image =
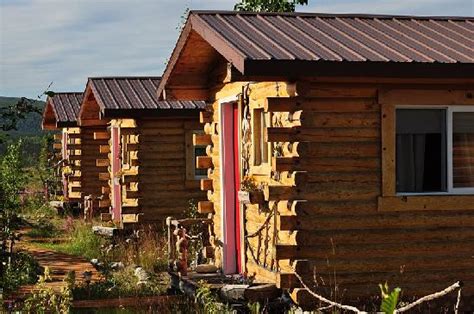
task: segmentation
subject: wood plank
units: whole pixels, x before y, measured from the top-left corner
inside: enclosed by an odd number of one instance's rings
[[[200,189],[203,191],[213,190],[213,180],[211,179],[201,179],[200,182]]]
[[[444,195],[436,196],[394,196],[393,197],[385,196],[378,198],[378,211],[427,211],[440,210],[444,211],[449,210],[474,210],[474,196],[470,195],[463,196],[449,195]]]
[[[375,142],[351,142],[343,143],[335,142],[323,143],[299,142],[292,145],[291,149],[291,153],[299,156],[300,157],[372,157],[381,157],[381,148],[379,143]]]
[[[203,124],[210,122],[212,122],[212,119],[213,113],[208,111],[201,111],[200,114],[200,123]]]
[[[105,199],[103,200],[99,200],[99,208],[107,208],[111,206],[111,201],[109,199]]]
[[[301,106],[303,106],[301,98],[293,97],[266,97],[264,105],[264,110],[267,112],[293,112],[298,110],[302,110]]]
[[[201,214],[205,214],[214,213],[214,203],[209,201],[202,201],[198,202],[198,212]]]
[[[108,181],[110,178],[110,174],[107,172],[102,172],[104,173],[99,173],[98,175],[98,179],[101,181]]]
[[[96,166],[99,167],[106,167],[110,165],[110,163],[109,159],[96,159]]]
[[[336,107],[333,112],[323,112],[319,113],[311,112],[303,112],[300,117],[300,123],[302,127],[325,127],[329,128],[336,127],[352,127],[356,128],[361,127],[372,127],[376,128],[380,126],[380,114],[376,112],[362,112],[356,113],[338,112]]]
[[[143,221],[144,215],[143,213],[140,213],[136,214],[123,214],[121,215],[123,224],[124,223],[139,223]]]
[[[193,145],[196,146],[203,146],[212,145],[211,135],[207,134],[193,134]]]
[[[104,187],[106,186],[102,187],[101,190],[102,194],[109,194],[110,192],[110,187],[108,186]]]
[[[196,159],[196,168],[201,169],[212,168],[213,166],[213,162],[212,157],[206,156],[197,156]]]
[[[101,213],[100,216],[101,221],[106,222],[108,222],[112,220],[112,214],[110,213]]]
[[[99,153],[104,154],[110,153],[110,146],[108,145],[100,145],[99,148]]]
[[[105,131],[100,131],[102,132],[94,132],[93,135],[94,140],[108,140],[110,138],[110,134],[109,133]]]
[[[382,149],[381,153],[382,155],[382,196],[394,196],[396,192],[396,171],[395,156],[396,152],[395,143],[396,130],[395,123],[395,105],[382,105],[381,115],[382,125],[381,133]]]
[[[474,89],[466,90],[450,90],[446,89],[428,90],[406,89],[381,89],[378,94],[378,102],[381,104],[402,105],[437,105],[441,104],[446,105],[474,105]]]
[[[474,215],[469,211],[460,212],[452,211],[440,211],[436,214],[431,211],[417,211],[415,212],[407,211],[401,214],[395,212],[382,214],[362,213],[356,215],[347,213],[327,214],[326,215],[319,213],[313,215],[297,216],[279,216],[280,230],[318,230],[322,231],[327,230],[339,230],[356,229],[365,231],[384,228],[394,230],[402,229],[409,230],[414,230],[422,228],[450,228],[456,226],[460,228],[469,227],[474,227]]]
[[[265,141],[270,142],[332,142],[336,141],[341,142],[359,142],[378,141],[380,137],[380,130],[376,128],[309,128],[295,127],[291,128],[273,127],[269,127],[265,129]]]
[[[75,139],[80,139],[82,137],[80,133],[68,133],[68,138]]]

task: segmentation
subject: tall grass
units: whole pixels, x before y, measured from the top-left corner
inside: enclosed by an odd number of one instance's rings
[[[126,265],[138,265],[150,272],[157,271],[155,272],[166,271],[167,267],[167,240],[164,233],[157,231],[150,227],[144,228],[138,232],[138,237],[130,241],[124,240],[118,242],[112,253],[112,258],[117,261],[121,261]]]
[[[101,255],[101,248],[105,241],[104,239],[94,234],[92,230],[91,225],[79,220],[75,220],[71,222],[66,222],[67,225],[65,229],[67,239],[65,242],[57,244],[44,244],[44,246],[57,251],[72,255],[81,256],[88,259],[99,258]]]

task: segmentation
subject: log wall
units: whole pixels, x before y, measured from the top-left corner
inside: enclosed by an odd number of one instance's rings
[[[73,128],[64,128],[63,131],[66,135],[67,142],[65,143],[65,147],[67,151],[65,163],[62,169],[69,168],[66,172],[70,173],[66,177],[68,190],[67,188],[65,198],[72,202],[82,202],[83,198],[83,193],[82,193],[80,177],[81,175],[80,168],[80,164],[81,152],[80,145],[81,141],[80,128],[75,127]]]
[[[457,98],[451,99],[441,92],[451,93],[447,89],[457,89],[466,96],[469,83],[428,80],[378,79],[341,80],[321,78],[292,84],[283,82],[225,82],[210,89],[210,97],[215,100],[210,108],[211,113],[202,118],[205,132],[211,136],[212,142],[207,151],[212,160],[208,173],[213,189],[208,192],[208,199],[212,204],[202,204],[214,211],[214,235],[212,242],[216,250],[216,265],[221,266],[221,227],[222,211],[220,207],[219,100],[247,92],[243,88],[249,86],[248,97],[251,109],[263,108],[272,115],[272,123],[266,131],[266,140],[272,144],[272,162],[267,166],[251,166],[251,174],[265,191],[267,209],[277,206],[277,220],[270,222],[266,237],[273,239],[272,231],[277,230],[277,240],[274,246],[263,247],[262,241],[249,238],[246,253],[246,270],[249,275],[256,275],[257,281],[276,282],[280,287],[291,290],[294,299],[302,305],[310,299],[307,292],[301,288],[293,273],[297,272],[312,283],[315,274],[320,288],[327,296],[339,293],[349,299],[379,294],[378,284],[388,281],[391,286],[401,286],[406,296],[419,296],[442,289],[459,279],[467,283],[464,292],[467,296],[474,296],[474,261],[471,256],[474,249],[474,199],[470,197],[421,197],[405,198],[384,194],[383,173],[393,175],[388,181],[395,180],[386,155],[394,147],[386,147],[384,137],[390,137],[382,127],[387,124],[386,98],[381,96],[388,89],[410,89],[424,92],[391,96],[394,103],[413,104],[459,104]],[[246,205],[245,210],[245,234],[252,234],[260,228],[269,215],[258,205]],[[276,260],[276,268],[269,269],[272,260],[255,259],[249,248],[254,252],[266,249]],[[431,95],[431,99],[419,101],[427,95]],[[303,260],[310,260],[311,270]]]
[[[199,125],[196,121],[197,117],[193,119],[182,118],[166,118],[137,121],[140,132],[140,139],[138,155],[139,165],[139,188],[141,197],[140,204],[146,220],[163,222],[167,216],[180,217],[184,216],[184,211],[188,209],[190,200],[198,201],[205,199],[205,193],[199,189],[199,180],[186,180],[186,132],[199,129]]]
[[[104,145],[108,145],[109,135],[105,126],[89,126],[87,127],[81,127],[80,149],[81,153],[80,166],[80,173],[81,191],[82,199],[86,196],[92,195],[95,198],[102,197],[102,201],[96,201],[100,211],[108,211],[110,204],[108,193],[103,193],[103,188],[107,188],[109,185],[108,163],[104,163],[103,161],[108,159],[107,153],[101,152],[100,147]]]

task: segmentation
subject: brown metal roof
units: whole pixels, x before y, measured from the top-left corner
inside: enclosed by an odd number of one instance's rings
[[[71,126],[76,124],[81,104],[82,103],[83,93],[75,92],[61,92],[56,94],[52,97],[48,97],[47,102],[51,104],[54,113],[56,118],[56,123],[58,127],[65,126]]]
[[[102,111],[109,114],[134,111],[153,110],[190,110],[203,109],[206,105],[204,101],[159,101],[156,92],[157,88],[160,81],[160,77],[98,77],[96,78],[89,78],[89,83],[92,89]]]
[[[259,76],[282,76],[293,78],[304,76],[377,76],[408,77],[474,77],[474,17],[399,16],[351,14],[277,13],[255,13],[224,11],[192,11],[173,51],[158,88],[158,94],[162,94],[177,64],[182,64],[178,60],[192,53],[192,48],[187,48],[186,43],[190,36],[198,35],[243,74],[250,77]],[[184,55],[184,49],[188,49]]]
[[[305,13],[277,14],[195,11],[191,15],[192,23],[202,24],[210,31],[215,32],[225,44],[231,47],[246,60],[271,60],[346,61],[355,62],[364,61],[383,62],[474,63],[474,17],[428,17],[406,16],[350,15],[312,14]]]

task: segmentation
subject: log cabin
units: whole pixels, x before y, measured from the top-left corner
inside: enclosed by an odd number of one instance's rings
[[[77,120],[82,100],[82,93],[78,92],[68,92],[66,93],[55,93],[55,95],[47,98],[42,119],[42,130],[60,130],[61,134],[54,134],[54,141],[53,148],[58,167],[57,172],[58,177],[61,179],[63,188],[63,196],[65,201],[71,203],[76,203],[81,202],[81,189],[80,182],[76,179],[81,175],[78,167],[80,152],[75,148],[80,142],[80,129],[77,124]]]
[[[104,170],[96,171],[92,178],[96,181],[99,174],[101,192],[109,202],[103,204],[108,208],[104,220],[111,220],[119,227],[133,226],[135,223],[162,224],[167,216],[181,217],[188,208],[190,201],[204,200],[207,196],[200,188],[200,179],[207,174],[205,170],[195,168],[195,155],[205,155],[205,146],[195,147],[192,142],[193,133],[203,133],[199,120],[199,112],[206,106],[204,101],[159,101],[156,92],[160,77],[109,77],[107,78],[89,78],[87,85],[80,119],[81,124],[99,125],[101,129],[95,129],[94,147],[95,157],[95,166]]]
[[[474,19],[470,17],[440,17],[349,15],[298,13],[288,14],[191,11],[158,87],[159,98],[165,100],[205,100],[210,104],[200,118],[208,141],[207,156],[198,157],[197,166],[208,169],[208,177],[201,181],[208,191],[208,200],[199,203],[199,212],[210,214],[213,220],[210,231],[215,263],[225,274],[247,274],[259,282],[273,283],[290,293],[293,300],[302,307],[313,308],[318,305],[299,279],[329,298],[351,302],[379,294],[379,282],[402,287],[404,301],[438,291],[458,280],[464,281],[463,307],[474,310],[474,179],[473,165],[474,129]]]

